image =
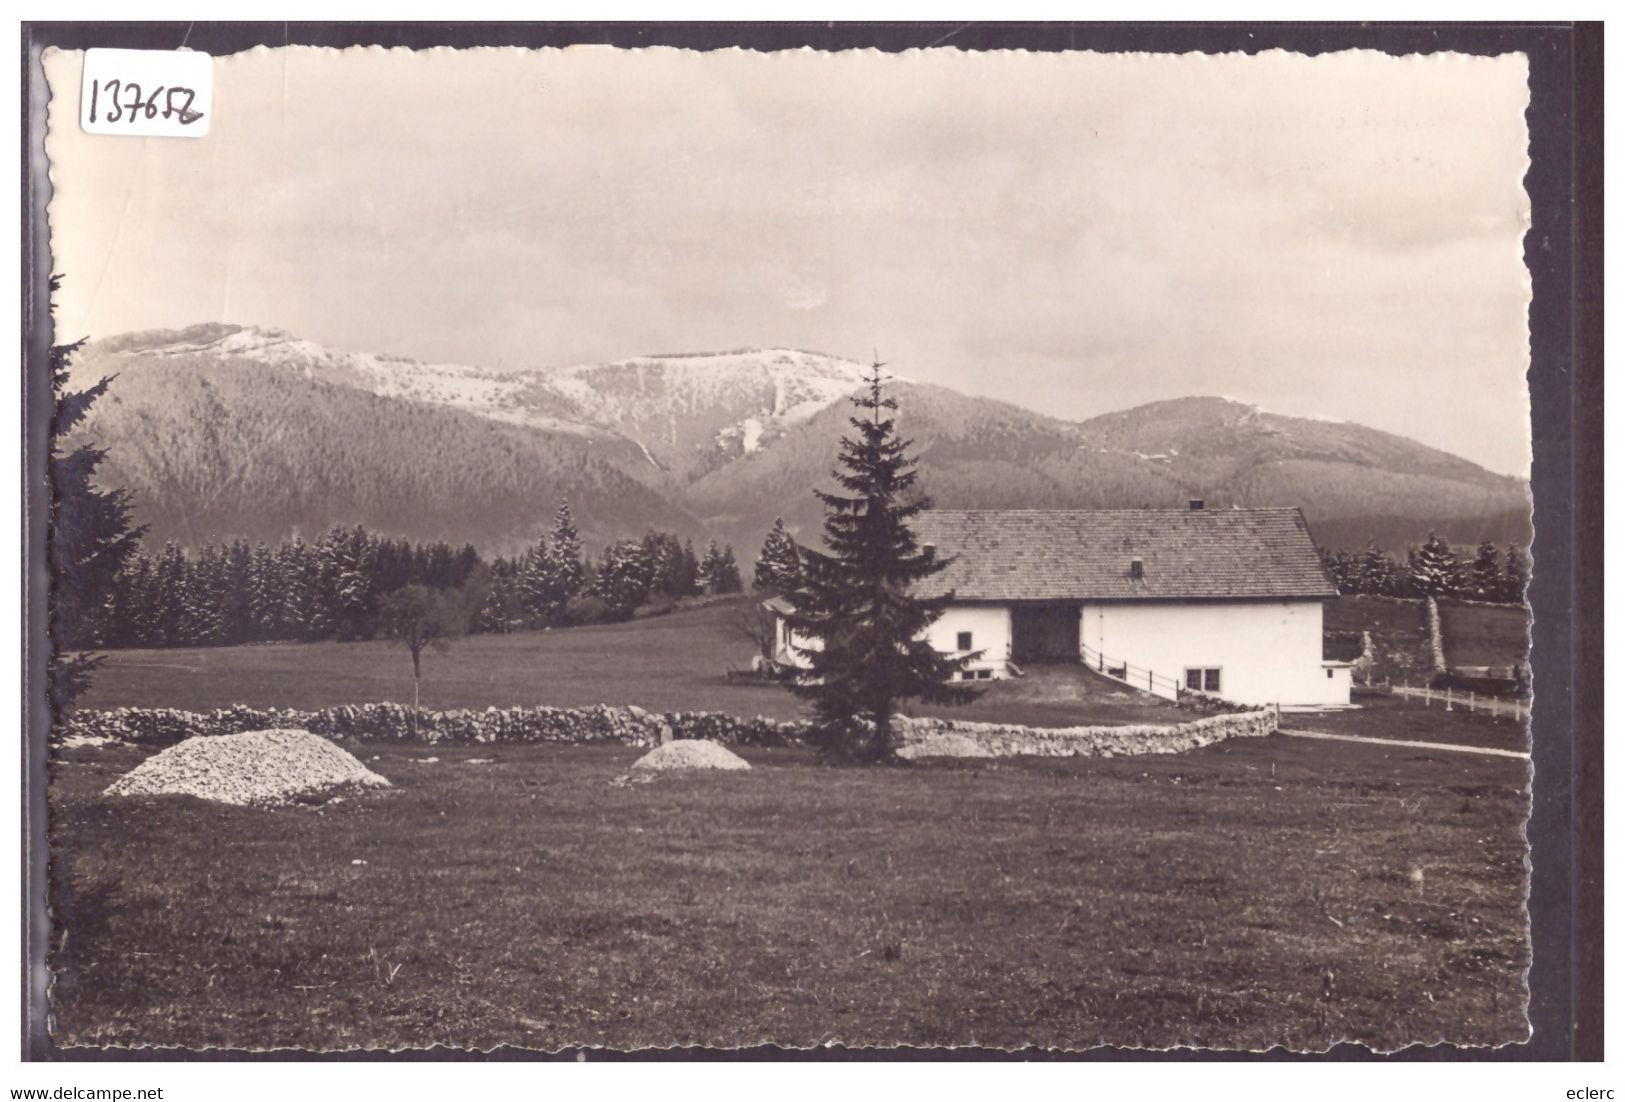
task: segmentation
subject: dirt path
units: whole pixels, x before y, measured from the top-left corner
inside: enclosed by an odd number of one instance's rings
[[[1281,729],[1278,733],[1286,736],[1399,747],[1490,755],[1528,760],[1531,756],[1527,752],[1453,744],[1327,733],[1310,731]]]

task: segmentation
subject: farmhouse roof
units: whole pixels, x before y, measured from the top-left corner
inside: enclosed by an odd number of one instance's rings
[[[955,559],[946,570],[923,583],[926,594],[954,592],[956,599],[991,601],[1109,599],[1319,598],[1337,595],[1298,508],[1202,509],[1193,502],[1192,509],[925,511],[915,520],[915,536],[920,544],[933,546],[938,557]]]

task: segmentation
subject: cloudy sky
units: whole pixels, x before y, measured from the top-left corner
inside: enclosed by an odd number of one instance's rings
[[[331,345],[438,360],[517,366],[610,360],[644,353],[784,345],[866,358],[875,350],[902,374],[1076,418],[1164,398],[1220,393],[1284,413],[1346,418],[1410,436],[1508,473],[1528,473],[1526,201],[1526,64],[1522,57],[1028,55],[614,51],[335,52],[293,48],[218,59],[212,129],[204,140],[87,137],[76,128],[79,56],[51,57],[54,268],[68,276],[59,316],[68,337],[221,321],[279,327]]]

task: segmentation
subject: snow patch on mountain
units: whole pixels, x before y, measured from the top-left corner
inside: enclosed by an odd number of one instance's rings
[[[657,453],[668,464],[680,468],[714,454],[737,456],[760,451],[791,428],[863,387],[868,368],[856,361],[793,349],[744,349],[725,352],[647,356],[605,363],[538,369],[528,374],[533,399],[549,393],[568,403],[582,420],[609,427]]]
[[[764,423],[791,424],[806,419],[864,384],[867,368],[855,361],[788,349],[752,349],[729,352],[639,357],[607,363],[536,369],[533,380],[577,401],[586,415],[607,424],[634,421],[651,409],[693,411],[733,406],[746,397]]]
[[[680,470],[707,463],[707,455],[736,456],[761,451],[786,431],[864,386],[868,368],[857,361],[801,350],[774,348],[637,357],[605,363],[496,369],[461,363],[429,363],[403,357],[334,349],[277,329],[206,323],[183,330],[130,334],[108,342],[109,349],[152,357],[254,362],[385,397],[444,406],[497,421],[589,436],[608,431],[635,443],[655,469]]]

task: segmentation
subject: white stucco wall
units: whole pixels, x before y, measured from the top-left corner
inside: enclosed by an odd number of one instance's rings
[[[782,616],[775,618],[775,641],[773,659],[781,665],[806,669],[811,663],[801,651],[807,649],[818,650],[822,649],[822,640],[792,630]]]
[[[1113,658],[1183,682],[1186,667],[1222,669],[1221,697],[1243,704],[1321,705],[1348,702],[1348,679],[1334,671],[1331,677],[1322,661],[1322,603],[1318,600],[1291,601],[1111,602],[1084,605],[1080,613],[1080,643]]]
[[[957,654],[957,633],[969,631],[972,635],[972,651],[981,651],[982,655],[970,668],[992,670],[997,678],[1005,676],[1011,652],[1011,615],[1007,606],[955,605],[949,607],[928,630],[926,638],[933,648],[944,653]]]
[[[1328,699],[1313,703],[1326,704],[1349,704],[1352,685],[1352,664],[1345,662],[1329,662],[1323,664],[1328,674],[1323,675]]]
[[[1322,603],[1317,600],[1290,601],[1138,602],[1087,604],[1080,610],[1080,643],[1115,660],[1148,669],[1183,686],[1186,667],[1222,669],[1220,696],[1243,704],[1279,704],[1290,708],[1348,704],[1350,680],[1347,664],[1322,662]],[[1006,676],[1012,645],[1012,618],[1008,606],[952,605],[927,632],[927,640],[939,651],[955,653],[959,631],[971,631],[973,648],[984,653],[973,668],[992,670],[996,677]],[[785,623],[780,619],[776,658],[786,664],[804,666],[806,660],[787,649]]]
[[[1005,676],[1011,649],[1011,619],[1009,609],[1001,606],[958,605],[949,607],[925,635],[933,648],[946,653],[957,653],[958,632],[972,632],[972,650],[984,653],[970,668],[991,670],[996,678]],[[790,646],[791,642],[802,648],[819,649],[822,641],[790,632],[785,621],[781,617],[776,621],[775,660],[783,664],[806,668],[808,663],[804,655],[798,653]]]

